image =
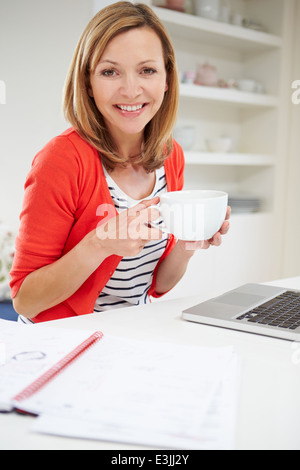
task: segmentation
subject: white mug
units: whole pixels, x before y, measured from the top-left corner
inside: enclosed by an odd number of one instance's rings
[[[158,207],[161,217],[161,222],[160,226],[156,220],[152,225],[160,228],[163,232],[172,234],[178,239],[188,241],[201,241],[211,239],[220,229],[226,217],[228,201],[228,194],[222,191],[208,190],[188,190],[184,191],[169,192],[160,196],[160,204]]]
[[[205,17],[205,18],[213,20],[219,20],[220,12],[220,0],[195,0],[195,11],[197,16]]]

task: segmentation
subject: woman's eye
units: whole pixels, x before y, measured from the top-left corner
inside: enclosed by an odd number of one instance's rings
[[[106,77],[111,77],[115,76],[116,72],[114,70],[110,69],[106,70],[105,70],[101,72],[101,76],[102,75]]]
[[[145,68],[144,70],[143,68],[142,74],[148,75],[152,75],[152,74],[156,73],[156,70],[152,68]]]

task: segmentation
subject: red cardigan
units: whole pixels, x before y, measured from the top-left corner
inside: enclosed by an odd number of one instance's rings
[[[99,204],[113,204],[106,181],[98,151],[84,140],[71,128],[49,142],[36,156],[26,180],[23,206],[20,218],[20,228],[16,243],[15,255],[11,273],[11,287],[12,297],[15,297],[22,283],[28,274],[59,259],[81,241],[84,236],[95,228],[102,218],[96,214]],[[95,301],[122,259],[118,256],[114,255],[105,259],[102,263],[73,295],[63,302],[40,313],[34,319],[34,323],[85,314],[93,312]],[[181,190],[183,186],[184,158],[181,147],[174,141],[174,150],[165,162],[165,170],[168,191]],[[170,236],[166,249],[156,268],[149,294],[156,298],[155,288],[156,272],[160,263],[170,252],[175,244],[174,237]]]

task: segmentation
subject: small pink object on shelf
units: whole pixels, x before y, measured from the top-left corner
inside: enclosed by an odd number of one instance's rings
[[[178,11],[183,12],[185,11],[184,6],[185,0],[166,0],[166,6],[169,10],[170,9]]]
[[[217,72],[215,67],[207,63],[206,63],[202,65],[198,65],[196,75],[195,84],[203,86],[210,86],[214,87],[217,86]]]

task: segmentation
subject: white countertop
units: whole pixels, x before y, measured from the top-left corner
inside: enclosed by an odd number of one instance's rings
[[[296,343],[187,322],[181,319],[181,311],[204,299],[196,297],[156,302],[150,305],[116,310],[51,322],[51,326],[62,328],[78,328],[103,331],[105,334],[154,341],[206,346],[232,346],[242,361],[241,388],[237,428],[237,449],[300,449],[300,436],[298,423],[300,419],[300,344]],[[31,424],[34,418],[15,414],[0,414],[0,449],[140,449],[140,447],[97,441],[62,438],[37,434],[30,431]],[[271,284],[300,290],[300,277],[268,283]]]

